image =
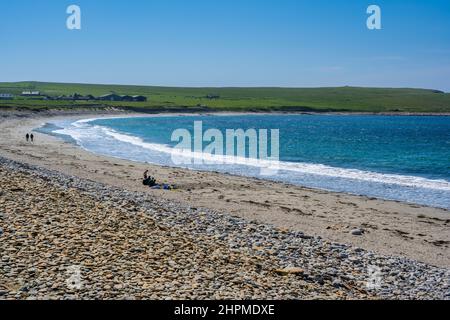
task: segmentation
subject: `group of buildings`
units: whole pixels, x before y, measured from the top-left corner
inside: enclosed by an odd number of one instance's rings
[[[14,95],[9,93],[0,93],[0,100],[10,100],[14,98]]]
[[[147,102],[147,97],[139,95],[118,95],[113,93],[107,94],[97,97],[89,94],[87,95],[75,94],[67,96],[63,95],[55,97],[41,94],[41,92],[37,91],[23,91],[21,95],[23,97],[32,97],[39,98],[47,100],[66,101],[111,101],[134,102]],[[0,93],[0,100],[10,100],[14,98],[14,95],[9,93]]]
[[[147,97],[140,95],[131,95],[133,96],[127,95],[107,94],[105,95],[99,96],[97,100],[106,101],[117,101],[136,102],[145,102],[147,101]]]
[[[103,95],[98,97],[96,97],[90,94],[86,95],[83,95],[75,93],[75,94],[67,96],[63,95],[55,97],[45,96],[45,99],[50,100],[54,100],[77,101],[111,101],[134,102],[147,102],[147,97],[139,95],[120,95],[112,93]]]

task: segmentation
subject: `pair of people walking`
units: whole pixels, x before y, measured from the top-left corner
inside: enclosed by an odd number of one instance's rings
[[[29,142],[29,141],[34,142],[34,136],[31,132],[31,134],[27,133],[25,137],[26,137],[26,141]]]

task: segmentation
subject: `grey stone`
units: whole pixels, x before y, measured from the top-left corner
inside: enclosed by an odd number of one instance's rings
[[[340,288],[342,285],[342,281],[339,279],[334,279],[332,283],[332,286],[336,288]]]
[[[361,229],[353,229],[351,232],[352,235],[359,236],[363,235],[364,231]]]

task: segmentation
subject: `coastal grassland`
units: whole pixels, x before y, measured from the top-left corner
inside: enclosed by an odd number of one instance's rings
[[[29,109],[34,110],[88,108],[120,108],[136,111],[168,111],[172,110],[181,111],[234,111],[238,112],[249,111],[261,112],[282,111],[343,112],[387,112],[450,113],[450,94],[435,90],[417,89],[371,88],[349,87],[321,88],[185,88],[146,86],[115,85],[79,84],[32,82],[18,82],[14,83],[0,83],[0,93],[11,93],[17,96],[12,100],[0,100],[0,108],[11,109]],[[20,93],[26,90],[35,90],[49,96],[70,95],[76,93],[84,95],[90,94],[97,96],[113,92],[117,94],[130,95],[142,95],[148,98],[147,102],[74,101],[50,101],[20,97]],[[220,96],[216,99],[207,99],[207,95]]]

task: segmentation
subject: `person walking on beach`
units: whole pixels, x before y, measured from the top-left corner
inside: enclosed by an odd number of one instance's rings
[[[34,142],[34,136],[32,133],[30,136],[31,142]]]
[[[30,137],[28,133],[27,133],[25,137],[26,137],[26,141],[28,142]]]

